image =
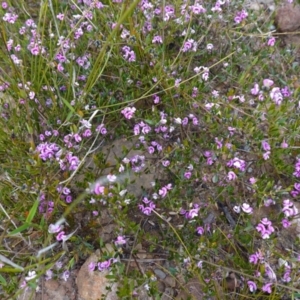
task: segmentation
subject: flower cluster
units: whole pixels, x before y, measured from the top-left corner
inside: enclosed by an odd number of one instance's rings
[[[293,196],[291,197],[297,197],[300,193],[300,183],[295,183],[294,186],[294,190],[293,190],[289,193]]]
[[[239,206],[234,206],[233,209],[236,213],[240,213],[241,211],[241,210],[247,214],[252,214],[253,212],[253,208],[247,203],[243,203],[241,206],[237,205]]]
[[[136,108],[134,107],[127,107],[125,108],[120,112],[124,115],[124,117],[127,119],[131,119],[133,117],[135,112],[136,112]]]
[[[297,208],[291,200],[287,199],[285,200],[283,200],[283,206],[282,211],[284,214],[286,218],[292,217],[298,214],[298,210]]]
[[[294,167],[295,170],[293,174],[296,178],[300,178],[300,159],[297,159],[297,160]]]
[[[238,24],[242,22],[242,21],[248,17],[248,13],[244,10],[241,10],[243,11],[238,12],[235,17],[234,20],[236,24]]]
[[[193,219],[198,216],[200,208],[201,207],[197,204],[191,204],[192,208],[190,210],[186,210],[182,208],[181,208],[179,213],[184,216],[185,216],[185,218],[189,220]]]
[[[272,222],[266,218],[263,218],[260,222],[256,227],[257,231],[260,232],[263,239],[269,239],[271,234],[275,231],[274,227],[272,226]]]
[[[123,48],[122,46],[122,50],[124,59],[128,61],[129,62],[135,62],[136,60],[136,56],[134,51],[128,46],[124,46]]]
[[[139,204],[138,206],[139,208],[144,214],[149,216],[156,207],[156,206],[153,201],[149,200],[148,198],[144,197],[142,201],[145,204]]]
[[[46,197],[45,193],[41,193],[39,197],[39,201],[40,201],[38,209],[39,211],[39,213],[46,214],[44,215],[49,216],[52,212],[54,208],[54,202],[51,200],[46,201]]]
[[[118,260],[114,258],[110,258],[110,259],[101,262],[95,263],[96,262],[91,262],[88,267],[91,272],[95,270],[97,268],[101,272],[109,270],[112,264],[116,263]]]
[[[158,194],[163,198],[165,198],[167,195],[169,190],[170,191],[172,188],[172,184],[169,184],[165,186],[160,189],[159,190]]]
[[[256,253],[250,255],[249,258],[249,262],[255,265],[264,260],[264,257],[261,251],[259,251],[255,252]]]
[[[61,153],[61,149],[56,143],[52,143],[44,142],[46,143],[41,143],[36,147],[36,151],[39,155],[39,156],[43,161],[52,160],[57,158],[60,157]]]
[[[266,160],[268,159],[271,153],[271,147],[269,143],[267,141],[263,140],[262,143],[262,147],[264,151],[267,151],[263,154],[263,158]]]
[[[71,190],[67,187],[62,187],[60,184],[57,188],[57,192],[61,193],[60,194],[60,198],[64,200],[65,200],[66,203],[71,203],[73,198],[72,198],[71,194]]]
[[[63,231],[63,227],[62,225],[50,224],[48,228],[48,232],[51,234],[57,234],[56,236],[56,240],[59,241],[63,241],[67,239],[67,236],[65,235],[65,231]]]
[[[227,161],[227,166],[229,167],[233,167],[243,172],[246,170],[246,162],[243,160],[236,157],[232,159],[228,162]]]

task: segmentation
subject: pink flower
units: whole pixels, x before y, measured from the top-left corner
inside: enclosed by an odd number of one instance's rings
[[[154,36],[152,40],[152,43],[161,44],[163,43],[162,37],[160,36]]]
[[[283,142],[281,144],[281,148],[284,149],[288,148],[288,145],[284,139]]]
[[[268,283],[264,285],[263,284],[262,291],[263,291],[270,294],[272,293],[272,288],[271,290],[272,284],[273,283]]]
[[[272,86],[274,83],[275,82],[270,79],[264,79],[263,81],[263,85],[268,88]]]
[[[66,232],[62,231],[61,232],[60,231],[56,237],[56,240],[59,241],[61,241],[65,239],[66,237],[65,233]]]
[[[275,87],[271,90],[270,94],[270,98],[274,101],[276,105],[280,105],[282,103],[283,97],[283,96],[279,87]]]
[[[51,224],[50,224],[48,228],[48,232],[51,233],[57,233],[61,231],[62,230],[62,226],[61,225]]]
[[[272,234],[275,230],[273,226],[272,227],[272,222],[266,218],[263,218],[257,226],[257,228],[256,226],[257,231],[261,233],[262,239],[266,239],[270,238],[270,234]]]
[[[241,207],[244,212],[248,214],[252,214],[253,213],[253,209],[249,204],[245,203],[243,203]]]
[[[229,171],[227,175],[227,179],[230,181],[234,181],[237,177],[235,173],[233,171]]]
[[[263,156],[264,160],[268,160],[270,157],[271,152],[269,151],[268,151],[264,153]]]
[[[201,5],[197,3],[194,5],[190,6],[190,8],[194,14],[196,14],[205,13],[206,11],[206,9]]]
[[[58,18],[61,22],[64,18],[64,14],[63,13],[59,13],[57,16],[57,20]]]
[[[241,10],[243,11],[238,12],[235,17],[234,20],[236,24],[238,24],[242,22],[246,17],[247,19],[248,14],[245,10]]]
[[[264,140],[262,142],[262,147],[264,151],[270,151],[271,149],[271,148],[268,142]]]
[[[251,90],[251,94],[256,96],[256,94],[257,96],[260,90],[259,89],[259,85],[256,83],[255,83],[253,88]]]
[[[250,291],[251,292],[255,292],[257,290],[257,286],[255,282],[251,281],[248,281],[248,283],[247,281],[248,287]]]
[[[204,233],[204,228],[202,226],[198,226],[200,227],[197,227],[196,231],[198,235],[203,235]]]
[[[94,189],[94,193],[97,195],[104,194],[105,188],[105,187],[100,185],[100,183],[96,183]]]
[[[108,176],[107,174],[107,178],[109,182],[115,182],[117,179],[116,175],[109,174]]]
[[[290,227],[291,223],[286,219],[282,219],[281,223],[282,221],[282,225],[285,229],[286,228]]]
[[[267,45],[272,47],[273,46],[275,45],[276,39],[275,37],[271,37],[271,39],[270,37],[267,43]]]
[[[136,108],[134,107],[126,107],[126,108],[121,111],[121,112],[124,116],[127,119],[131,119],[136,111]]]
[[[117,246],[120,246],[126,244],[126,240],[124,236],[118,236],[115,242],[116,247]]]
[[[192,174],[190,171],[188,171],[184,173],[184,177],[187,179],[190,179]]]

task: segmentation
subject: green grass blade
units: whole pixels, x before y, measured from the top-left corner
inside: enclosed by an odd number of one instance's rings
[[[30,211],[26,219],[26,223],[31,223],[31,222],[33,219],[36,213],[38,207],[39,201],[39,199],[37,199],[34,203],[34,204],[30,210]]]

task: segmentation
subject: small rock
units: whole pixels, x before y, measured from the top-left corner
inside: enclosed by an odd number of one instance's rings
[[[57,280],[51,279],[46,281],[45,282],[45,288],[52,290],[57,290],[59,286],[59,284]]]
[[[163,282],[159,281],[157,281],[157,286],[156,286],[158,291],[163,292],[165,291],[165,284]]]
[[[278,9],[275,16],[275,23],[277,28],[279,32],[292,32],[297,31],[300,27],[300,5],[290,4],[286,4]]]
[[[157,277],[162,280],[166,278],[167,275],[161,270],[159,269],[154,269],[154,272]]]
[[[165,284],[169,286],[170,287],[175,287],[176,285],[176,281],[174,277],[169,275],[164,279]]]
[[[164,294],[162,296],[161,300],[169,300],[174,299],[174,290],[171,288],[166,288]]]
[[[101,296],[104,295],[106,300],[115,300],[119,299],[117,295],[117,289],[118,285],[115,283],[113,283],[105,277],[109,274],[109,271],[102,271],[104,272],[95,271],[91,272],[88,267],[91,262],[98,263],[100,256],[100,250],[90,256],[83,265],[78,273],[77,279],[76,281],[78,289],[78,292],[82,300],[96,300],[101,299]],[[110,291],[107,290],[109,287]]]

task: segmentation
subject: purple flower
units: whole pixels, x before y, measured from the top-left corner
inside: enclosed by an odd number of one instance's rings
[[[149,146],[148,148],[148,152],[149,154],[153,154],[155,152],[155,148],[153,146]]]
[[[285,87],[281,89],[281,92],[284,97],[290,97],[291,95],[291,93],[288,87],[289,86],[285,86]]]
[[[268,283],[264,285],[263,284],[262,291],[263,291],[270,294],[272,293],[272,288],[271,290],[272,284],[273,283]]]
[[[205,13],[206,11],[206,10],[203,6],[198,3],[195,4],[191,6],[190,5],[190,9],[191,9],[193,13],[197,15],[201,13]]]
[[[232,159],[227,163],[228,168],[229,167],[234,167],[240,170],[241,171],[245,171],[246,167],[246,162],[243,160],[236,157]]]
[[[131,119],[133,116],[136,110],[136,108],[134,107],[128,107],[124,108],[121,112],[124,116],[127,119]]]
[[[255,96],[257,96],[259,94],[260,88],[259,90],[259,85],[256,83],[255,83],[253,88],[251,90],[251,94]]]
[[[237,176],[236,175],[233,171],[229,171],[227,175],[227,179],[230,181],[232,181],[236,180]]]
[[[152,43],[155,44],[155,43],[158,44],[162,44],[163,42],[162,37],[160,36],[154,36],[152,40]]]
[[[191,50],[191,49],[195,52],[197,49],[197,43],[192,39],[188,39],[184,44],[182,48],[183,53],[184,52],[187,52]]]
[[[248,281],[248,283],[247,281],[248,287],[250,291],[251,292],[255,292],[257,290],[257,286],[255,282],[251,281]]]
[[[238,12],[235,17],[234,20],[236,24],[238,24],[242,22],[246,17],[247,19],[248,14],[245,10],[241,10],[243,11]]]
[[[159,191],[159,194],[162,198],[166,197],[168,191],[166,187],[162,187]]]
[[[204,233],[204,228],[202,226],[198,226],[200,227],[197,227],[196,231],[198,235],[203,235]]]
[[[135,53],[130,47],[126,46],[125,45],[122,49],[124,59],[128,61],[129,62],[134,62],[136,61],[136,57]]]
[[[67,269],[66,271],[64,271],[62,275],[62,279],[65,281],[67,281],[68,277],[69,279],[70,273]]]
[[[126,244],[126,240],[124,236],[118,236],[115,242],[114,242],[116,246],[120,246]]]
[[[263,156],[264,160],[268,160],[270,157],[271,152],[270,151],[266,151],[268,152],[263,153]]]
[[[257,231],[260,232],[263,239],[267,239],[270,238],[270,234],[272,234],[275,230],[273,226],[272,227],[272,222],[267,219],[268,218],[263,218],[260,222],[256,227]]]
[[[146,205],[140,204],[138,206],[139,208],[144,214],[149,216],[156,207],[156,205],[152,202],[154,201],[151,201],[146,198],[144,198],[143,201]]]
[[[267,45],[272,47],[273,46],[275,45],[276,39],[275,37],[272,37],[268,39],[267,44]]]
[[[88,266],[89,271],[91,271],[91,272],[95,270],[96,264],[95,262],[90,262],[90,264]]]
[[[103,262],[100,262],[97,264],[99,272],[100,271],[101,272],[105,270],[108,270],[111,264],[111,260],[107,260]]]
[[[66,203],[71,203],[73,198],[72,197],[71,195],[67,195],[65,199]]]
[[[168,167],[170,165],[170,161],[168,160],[164,160],[163,159],[162,164],[164,167]]]
[[[295,183],[294,186],[295,190],[300,191],[300,183]]]
[[[248,214],[252,214],[253,213],[253,209],[249,204],[245,203],[243,203],[241,207],[241,208],[244,212]]]
[[[281,104],[283,99],[283,94],[282,96],[280,88],[276,87],[274,87],[270,92],[270,98],[274,101],[276,105],[280,105]]]
[[[99,195],[101,194],[102,195],[104,194],[105,188],[105,187],[100,185],[100,183],[96,183],[94,187],[94,194]]]
[[[184,173],[185,180],[186,179],[190,179],[192,174],[190,171],[188,171]]]
[[[73,156],[71,152],[69,152],[66,156],[66,158],[69,164],[69,169],[70,171],[75,170],[77,169],[80,163],[80,161],[78,157],[77,156]]]
[[[66,232],[62,231],[61,232],[60,231],[56,237],[56,240],[59,241],[61,241],[65,239],[66,237],[65,233]]]
[[[288,145],[284,139],[283,142],[281,144],[281,148],[284,149],[288,148]]]
[[[258,257],[257,253],[253,254],[252,253],[249,257],[249,262],[255,265],[257,264],[259,260],[259,255]]]
[[[186,213],[186,218],[188,219],[192,219],[198,216],[198,214],[200,209],[201,208],[197,207],[192,209]]]
[[[270,79],[264,79],[263,81],[263,85],[268,88],[272,86],[274,83],[274,81]]]
[[[264,151],[271,151],[271,148],[268,142],[264,140],[262,142],[262,147]]]
[[[51,224],[50,224],[48,228],[48,232],[51,233],[57,233],[61,231],[62,230],[62,226],[61,225]]]

